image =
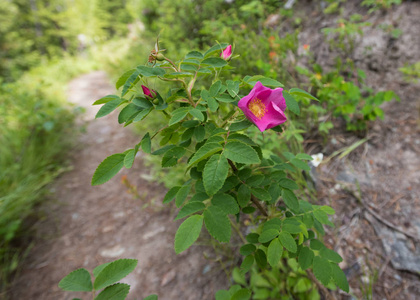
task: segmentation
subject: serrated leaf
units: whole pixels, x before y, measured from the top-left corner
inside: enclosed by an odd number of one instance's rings
[[[265,268],[267,264],[267,259],[266,255],[264,251],[260,249],[258,249],[255,253],[255,259],[257,263],[260,268],[265,269]]]
[[[298,104],[294,97],[292,95],[285,91],[283,91],[283,96],[286,102],[286,105],[288,109],[297,115],[300,115],[300,109]]]
[[[113,100],[116,100],[121,99],[119,96],[115,95],[108,95],[106,96],[101,98],[95,101],[92,105],[98,105],[107,103]]]
[[[177,111],[174,111],[170,120],[169,121],[168,125],[170,126],[175,124],[179,122],[184,119],[187,115],[188,114],[188,110],[184,110],[180,111],[176,110]]]
[[[238,291],[234,293],[231,299],[232,300],[249,300],[251,298],[251,294],[252,294],[250,290],[243,288]]]
[[[121,95],[124,96],[129,90],[129,89],[139,81],[139,74],[140,74],[138,69],[135,69],[127,79],[126,79],[122,89]]]
[[[219,208],[215,206],[210,206],[205,210],[204,215],[204,221],[207,229],[211,236],[220,242],[229,242],[231,235],[231,227],[229,219],[225,213]]]
[[[237,95],[239,91],[239,84],[241,84],[237,81],[233,81],[229,80],[225,83],[227,83],[227,88],[229,95],[233,98],[235,98]]]
[[[162,158],[162,167],[171,167],[177,164],[179,159],[184,155],[186,151],[185,148],[181,147],[175,147],[165,152],[165,153]]]
[[[135,154],[136,154],[134,149],[130,149],[126,154],[124,160],[124,167],[128,169],[130,169],[132,166],[135,158]]]
[[[275,88],[280,87],[284,87],[284,85],[276,80],[260,75],[255,75],[257,76],[250,77],[246,82],[252,86],[256,86],[255,85],[258,81],[261,82],[262,85],[269,87],[273,87]]]
[[[299,188],[297,184],[293,181],[287,178],[283,178],[278,181],[280,182],[278,182],[281,187],[291,190],[294,190]]]
[[[349,291],[349,285],[345,274],[338,265],[332,263],[330,264],[332,273],[332,278],[335,283],[339,288],[348,293]]]
[[[178,191],[176,195],[176,198],[175,203],[177,207],[180,207],[182,205],[189,193],[191,188],[191,184],[189,183],[187,183],[181,187]]]
[[[98,266],[94,268],[93,273],[94,277],[97,277],[102,270],[108,265],[112,262],[107,262],[109,263],[105,263]]]
[[[136,97],[132,100],[132,104],[133,104],[143,109],[147,109],[153,106],[153,105],[150,100],[146,99],[142,97]]]
[[[292,95],[296,95],[311,99],[319,101],[319,99],[318,99],[312,95],[305,91],[298,88],[293,88],[289,90],[289,93]]]
[[[215,296],[215,300],[231,300],[231,296],[229,292],[226,290],[220,290],[216,292]]]
[[[331,215],[335,214],[335,210],[332,208],[328,206],[324,205],[325,206],[321,206],[320,209],[321,210],[330,215]]]
[[[267,229],[269,230],[264,230],[260,235],[258,241],[261,243],[265,243],[270,241],[277,237],[279,235],[279,231],[275,229]]]
[[[182,207],[177,216],[175,219],[176,220],[180,219],[197,212],[205,209],[205,205],[201,202],[197,201],[192,201],[194,202],[189,202]]]
[[[129,292],[130,288],[129,284],[117,283],[104,289],[96,298],[95,296],[95,300],[124,300],[127,296]]]
[[[202,53],[198,51],[192,51],[188,53],[187,54],[185,57],[187,59],[192,58],[199,59],[203,59],[204,57]]]
[[[257,249],[255,245],[251,244],[246,244],[242,246],[241,246],[239,251],[241,255],[242,255],[246,256],[251,254]]]
[[[302,248],[299,253],[298,260],[298,262],[302,270],[306,270],[308,268],[312,265],[314,256],[314,252],[307,247],[302,247]]]
[[[207,104],[211,112],[215,112],[218,109],[219,105],[215,99],[216,98],[210,97],[206,100],[207,102]]]
[[[203,113],[199,110],[195,108],[194,108],[189,111],[189,112],[192,116],[196,118],[202,122],[204,121],[204,117]]]
[[[212,85],[209,90],[209,95],[210,97],[214,97],[217,96],[222,86],[222,84],[220,80],[212,84]]]
[[[194,135],[198,143],[199,142],[200,142],[204,140],[205,136],[205,130],[204,126],[197,126],[194,130]]]
[[[139,72],[139,74],[145,77],[161,76],[165,75],[166,72],[165,69],[158,67],[139,66],[135,69]]]
[[[297,246],[295,240],[289,233],[282,231],[279,235],[279,239],[282,244],[289,252],[296,253],[297,249]]]
[[[179,78],[190,77],[194,76],[194,74],[189,72],[171,72],[173,73],[168,73],[163,76],[165,78]]]
[[[163,200],[164,205],[165,204],[171,202],[175,197],[181,187],[179,186],[174,186],[176,187],[172,187],[166,194]]]
[[[267,257],[268,263],[273,267],[271,268],[276,268],[276,267],[280,260],[282,256],[283,250],[283,248],[279,240],[280,239],[275,238],[277,239],[273,239],[268,247],[267,252]]]
[[[235,283],[237,283],[242,285],[246,285],[247,283],[244,275],[243,272],[241,272],[239,268],[235,267],[232,272],[232,277]]]
[[[106,103],[100,108],[95,117],[96,118],[104,117],[105,116],[109,114],[117,108],[124,100],[122,99],[114,99],[116,100],[112,100]]]
[[[219,68],[223,67],[227,65],[227,63],[224,59],[216,57],[211,57],[203,60],[200,65],[208,65],[215,68]]]
[[[108,265],[99,273],[94,282],[94,286],[95,290],[100,290],[122,279],[134,270],[137,265],[138,260],[134,259],[120,259],[113,262]]]
[[[318,256],[315,256],[313,260],[313,272],[316,278],[325,286],[327,286],[332,276],[332,272],[330,264],[327,260]]]
[[[246,240],[250,243],[253,243],[254,244],[258,243],[259,235],[260,234],[255,233],[251,233],[246,236]]]
[[[282,194],[283,200],[287,207],[295,211],[299,210],[299,203],[296,196],[295,196],[294,192],[287,189],[283,189]]]
[[[121,124],[126,122],[130,120],[136,114],[140,111],[142,110],[142,109],[135,105],[131,103],[128,104],[128,105],[123,108],[120,112],[118,116],[118,123]]]
[[[249,187],[244,184],[243,184],[239,187],[238,191],[237,198],[239,204],[241,208],[246,207],[249,202],[251,198],[251,192],[249,188]]]
[[[133,122],[137,122],[143,120],[153,109],[153,107],[149,107],[151,108],[145,109],[143,110],[136,114],[136,115],[133,120]]]
[[[332,250],[326,247],[324,247],[320,250],[319,254],[321,257],[326,259],[330,261],[335,263],[339,263],[343,261],[342,257],[339,254]]]
[[[313,157],[305,153],[298,153],[296,156],[296,158],[303,160],[307,160],[312,161],[313,159]]]
[[[296,158],[295,158],[290,161],[295,167],[296,167],[302,170],[310,171],[311,170],[308,164]]]
[[[245,119],[244,120],[237,122],[232,123],[229,127],[229,129],[231,132],[243,130],[251,126],[252,124],[249,120]]]
[[[214,195],[211,201],[212,204],[220,208],[227,214],[235,214],[239,213],[239,207],[235,199],[231,195],[225,194],[218,194]]]
[[[58,286],[62,289],[66,291],[92,291],[92,286],[91,277],[89,273],[86,269],[82,268],[71,272],[71,273],[66,276],[59,282]]]
[[[125,84],[128,79],[136,70],[137,69],[133,69],[126,71],[123,75],[122,74],[118,80],[117,79],[116,86],[116,90],[117,90],[122,86]]]
[[[207,194],[211,196],[215,194],[220,190],[224,183],[227,177],[229,169],[229,165],[227,160],[224,156],[219,154],[215,154],[208,160],[204,168],[203,175],[203,183]]]
[[[270,193],[268,193],[265,189],[259,188],[252,188],[251,191],[252,194],[260,200],[268,202],[271,201],[271,197]]]
[[[158,300],[158,296],[155,294],[151,294],[153,295],[150,295],[143,299],[144,300]]]
[[[115,154],[108,157],[103,161],[100,164],[95,171],[92,180],[91,184],[94,185],[99,185],[104,183],[108,181],[119,172],[124,165],[125,154]]]
[[[204,57],[206,57],[210,56],[210,55],[220,51],[226,48],[229,44],[227,43],[221,43],[213,46],[204,53]]]
[[[254,256],[252,255],[247,255],[242,262],[240,267],[242,271],[246,273],[247,272],[250,270],[254,262]]]
[[[189,162],[188,167],[200,161],[209,157],[219,151],[223,149],[220,144],[216,143],[206,143],[198,149],[198,150],[193,156]]]
[[[203,215],[193,215],[187,219],[181,224],[176,233],[175,238],[175,245],[174,243],[175,252],[178,254],[184,251],[190,247],[198,238],[200,234],[203,222]]]
[[[141,145],[142,150],[146,153],[151,153],[151,140],[149,132],[147,132],[142,139],[140,143]]]
[[[313,214],[316,220],[318,220],[321,224],[330,225],[328,226],[334,227],[334,224],[329,220],[328,216],[323,210],[317,209],[313,211]]]
[[[260,163],[260,159],[256,151],[250,146],[244,143],[237,141],[231,141],[233,142],[228,142],[225,146],[224,152],[223,152],[226,157],[231,160],[238,163],[251,164]]]

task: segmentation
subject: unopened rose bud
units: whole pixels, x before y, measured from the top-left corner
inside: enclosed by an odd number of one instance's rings
[[[226,46],[228,47],[224,49],[220,55],[220,57],[226,60],[230,60],[230,59],[232,55],[232,46],[230,45],[228,46]]]
[[[152,90],[147,87],[143,85],[141,86],[143,91],[143,92],[146,97],[146,98],[151,99],[151,100],[156,98],[156,91]]]

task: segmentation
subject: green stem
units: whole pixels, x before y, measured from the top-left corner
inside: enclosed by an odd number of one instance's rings
[[[236,223],[229,218],[230,221],[232,226],[238,234],[243,243],[247,244],[246,243],[248,242],[246,240],[240,231],[240,230]]]

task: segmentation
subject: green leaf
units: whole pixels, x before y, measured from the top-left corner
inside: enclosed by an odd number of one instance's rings
[[[238,94],[239,90],[239,86],[240,82],[238,81],[233,81],[229,80],[225,83],[227,83],[227,88],[229,95],[233,98],[235,98]]]
[[[151,153],[151,140],[149,132],[147,132],[142,139],[140,143],[141,145],[142,150],[146,153]]]
[[[320,250],[324,248],[325,247],[323,243],[320,241],[316,239],[311,239],[310,242],[310,248],[314,250]]]
[[[278,238],[272,240],[267,250],[267,257],[268,263],[273,267],[271,268],[276,268],[276,267],[280,260],[282,256],[283,250],[283,248]]]
[[[134,149],[130,149],[126,154],[124,160],[124,167],[128,169],[130,169],[132,166],[135,158],[135,154],[136,154]]]
[[[269,87],[273,87],[275,88],[280,87],[284,87],[284,85],[276,80],[261,75],[257,75],[248,79],[247,82],[249,84],[252,86],[256,86],[255,85],[258,81],[261,82],[262,85]]]
[[[175,110],[172,114],[172,116],[168,124],[170,126],[179,122],[184,119],[187,115],[189,111],[188,109],[183,109],[181,110]]]
[[[150,295],[143,299],[144,300],[158,300],[158,296],[155,294],[151,294],[153,295]]]
[[[296,253],[297,249],[297,246],[294,238],[289,233],[282,231],[279,235],[279,239],[282,244],[289,252]]]
[[[130,288],[129,284],[117,283],[104,289],[96,298],[95,296],[95,300],[124,300],[127,296],[129,292]]]
[[[116,90],[117,90],[122,86],[125,84],[128,79],[136,70],[137,69],[132,69],[127,71],[117,80],[116,85]]]
[[[177,164],[179,159],[184,155],[186,151],[185,148],[181,147],[175,147],[164,153],[162,160],[162,167],[171,167]]]
[[[166,73],[165,69],[158,67],[151,67],[143,66],[139,66],[135,69],[139,72],[139,74],[145,77],[160,76],[166,75],[164,74]]]
[[[296,95],[311,99],[319,101],[319,99],[318,99],[312,95],[305,91],[298,88],[293,88],[289,90],[289,93],[292,95]]]
[[[234,293],[231,299],[232,300],[249,300],[251,297],[251,291],[245,288],[243,288],[238,291]]]
[[[193,215],[187,219],[181,224],[176,233],[175,238],[175,245],[174,243],[175,252],[178,254],[184,251],[190,247],[198,238],[200,234],[203,222],[203,215]]]
[[[95,101],[92,105],[98,105],[107,103],[113,100],[117,100],[122,99],[118,96],[114,95],[108,95],[106,96],[101,98]]]
[[[348,293],[349,291],[349,285],[345,274],[338,265],[337,265],[333,263],[330,264],[332,273],[332,278],[337,286],[344,291]]]
[[[279,235],[279,231],[275,229],[267,229],[269,230],[264,230],[260,235],[258,241],[261,243],[266,243],[272,240],[278,236]]]
[[[189,193],[191,188],[191,186],[189,182],[188,182],[182,186],[178,191],[176,195],[176,198],[175,203],[177,207],[180,207],[185,200]]]
[[[175,197],[181,187],[179,186],[174,186],[176,187],[172,187],[166,194],[163,200],[164,205],[165,204],[171,202]]]
[[[93,273],[94,277],[97,277],[102,270],[112,262],[107,262],[109,263],[105,263],[98,266],[94,268]]]
[[[200,60],[204,58],[203,54],[201,52],[197,51],[192,51],[188,53],[187,54],[185,57],[186,59],[191,58],[200,59]]]
[[[313,272],[316,278],[325,286],[327,286],[330,281],[332,274],[331,266],[329,262],[325,259],[318,256],[315,256],[313,260]]]
[[[295,167],[296,167],[302,170],[310,171],[311,170],[308,164],[296,158],[295,158],[290,161]]]
[[[114,99],[116,100],[112,100],[106,103],[100,108],[95,117],[96,118],[104,117],[105,116],[109,114],[117,108],[124,100],[122,99]]]
[[[258,249],[255,253],[255,259],[257,263],[260,268],[265,269],[265,268],[267,264],[267,259],[266,255],[264,251],[260,249]]]
[[[212,84],[212,85],[209,90],[209,97],[213,97],[217,96],[221,88],[222,84],[220,80],[219,80]]]
[[[287,207],[292,210],[297,211],[299,210],[299,203],[296,196],[295,196],[294,192],[287,189],[283,189],[282,194],[283,200]]]
[[[125,154],[115,154],[108,157],[103,161],[100,164],[95,171],[92,180],[91,184],[94,185],[99,185],[104,183],[108,181],[119,172],[124,165]]]
[[[208,50],[204,53],[204,57],[207,57],[217,52],[220,52],[226,48],[229,44],[227,43],[223,43],[212,46],[209,50]]]
[[[250,192],[260,200],[268,202],[269,201],[271,201],[271,196],[269,192],[268,193],[265,189],[259,188],[252,188]]]
[[[229,129],[231,132],[243,130],[251,126],[252,124],[249,120],[245,119],[244,120],[237,122],[232,123],[229,128]]]
[[[219,154],[215,154],[208,160],[204,168],[203,175],[203,183],[207,194],[211,196],[217,193],[222,187],[227,177],[229,169],[229,165],[227,160],[224,156]]]
[[[258,243],[259,235],[260,234],[255,233],[251,233],[246,236],[246,240],[250,243],[253,243],[254,244]]]
[[[168,73],[164,75],[164,78],[179,78],[190,77],[194,76],[194,74],[189,72],[171,72],[173,73]]]
[[[224,154],[227,158],[235,162],[240,163],[249,164],[260,163],[260,159],[256,151],[250,146],[244,143],[237,141],[231,141],[233,142],[229,142],[225,145]]]
[[[303,271],[307,269],[312,265],[314,257],[314,252],[307,247],[302,247],[302,248],[299,253],[298,260],[298,262]]]
[[[320,209],[321,210],[330,215],[331,215],[335,214],[335,210],[332,208],[328,206],[324,205],[325,206],[321,206]]]
[[[141,111],[134,117],[133,122],[137,122],[143,120],[153,109],[153,107],[148,108],[150,109],[146,109]]]
[[[199,142],[200,142],[204,140],[205,136],[205,130],[204,126],[197,126],[194,130],[194,135],[198,143]]]
[[[202,122],[204,121],[204,116],[202,112],[195,108],[194,108],[189,111],[189,112],[192,116],[196,118]]]
[[[139,81],[139,74],[140,74],[138,69],[132,72],[132,73],[127,79],[123,85],[123,88],[121,94],[123,97],[129,90],[129,89]]]
[[[239,268],[235,267],[232,272],[232,277],[235,283],[237,283],[245,286],[247,283],[244,275],[243,272],[241,272]]]
[[[249,187],[244,184],[243,184],[239,187],[238,191],[237,198],[239,204],[241,208],[246,207],[249,202],[251,198],[251,192],[249,188]]]
[[[229,292],[226,290],[220,290],[216,292],[215,296],[215,300],[231,300],[231,296]]]
[[[288,109],[297,115],[300,115],[300,109],[298,104],[294,97],[287,92],[285,91],[283,91],[283,96],[286,102],[286,105]]]
[[[220,144],[216,143],[206,143],[198,149],[198,150],[192,157],[188,164],[188,167],[200,161],[209,157],[219,151],[223,149]]]
[[[205,205],[201,202],[197,201],[192,201],[194,202],[189,202],[182,207],[177,216],[175,219],[176,220],[180,219],[197,212],[205,209]]]
[[[305,153],[298,153],[296,156],[297,159],[305,160],[309,160],[309,161],[313,160],[312,156],[309,155]]]
[[[287,189],[292,190],[298,189],[298,185],[293,181],[287,178],[284,178],[280,179],[279,182],[278,182],[280,186]]]
[[[205,58],[201,63],[201,65],[209,65],[215,68],[219,68],[223,67],[227,65],[227,63],[224,59],[216,57]]]
[[[137,265],[138,260],[134,259],[120,259],[113,262],[108,265],[99,273],[94,282],[94,290],[100,290],[122,279],[134,270]]]
[[[142,97],[136,97],[132,100],[132,104],[133,104],[143,109],[147,109],[153,106],[153,105],[150,100],[148,100]]]
[[[229,219],[225,213],[221,209],[216,206],[211,206],[206,209],[204,215],[204,219],[205,225],[207,229],[211,236],[220,242],[229,242],[231,235],[231,227]]]
[[[120,112],[118,116],[118,123],[121,124],[126,122],[132,118],[135,114],[142,110],[141,108],[132,103],[129,103],[128,105],[123,108]]]
[[[320,250],[319,255],[322,257],[330,261],[335,263],[339,263],[343,261],[342,257],[339,254],[332,250],[326,247],[324,247]]]
[[[330,226],[333,227],[334,227],[334,224],[329,220],[328,216],[323,210],[317,209],[313,211],[313,214],[316,220],[318,220],[321,224],[325,224]]]
[[[206,100],[207,102],[207,104],[211,112],[215,112],[218,109],[219,105],[215,99],[216,98],[211,97]]]
[[[246,256],[251,254],[257,249],[255,245],[251,244],[246,244],[242,246],[241,246],[239,251],[241,255],[242,255]]]
[[[249,255],[245,257],[245,258],[242,262],[240,268],[242,271],[246,273],[247,272],[250,270],[254,262],[254,257],[253,255]]]
[[[65,291],[92,291],[92,286],[91,277],[89,273],[86,269],[82,268],[71,272],[71,273],[66,276],[59,282],[58,286]]]
[[[236,201],[231,195],[225,194],[217,194],[215,195],[214,195],[211,201],[212,204],[222,209],[225,213],[226,214],[235,214],[239,213],[239,207]]]

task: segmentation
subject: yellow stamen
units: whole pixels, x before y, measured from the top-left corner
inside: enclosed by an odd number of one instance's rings
[[[261,102],[261,100],[257,98],[253,98],[255,99],[251,100],[248,106],[249,110],[259,119],[261,119],[265,114],[267,112],[265,104]]]

